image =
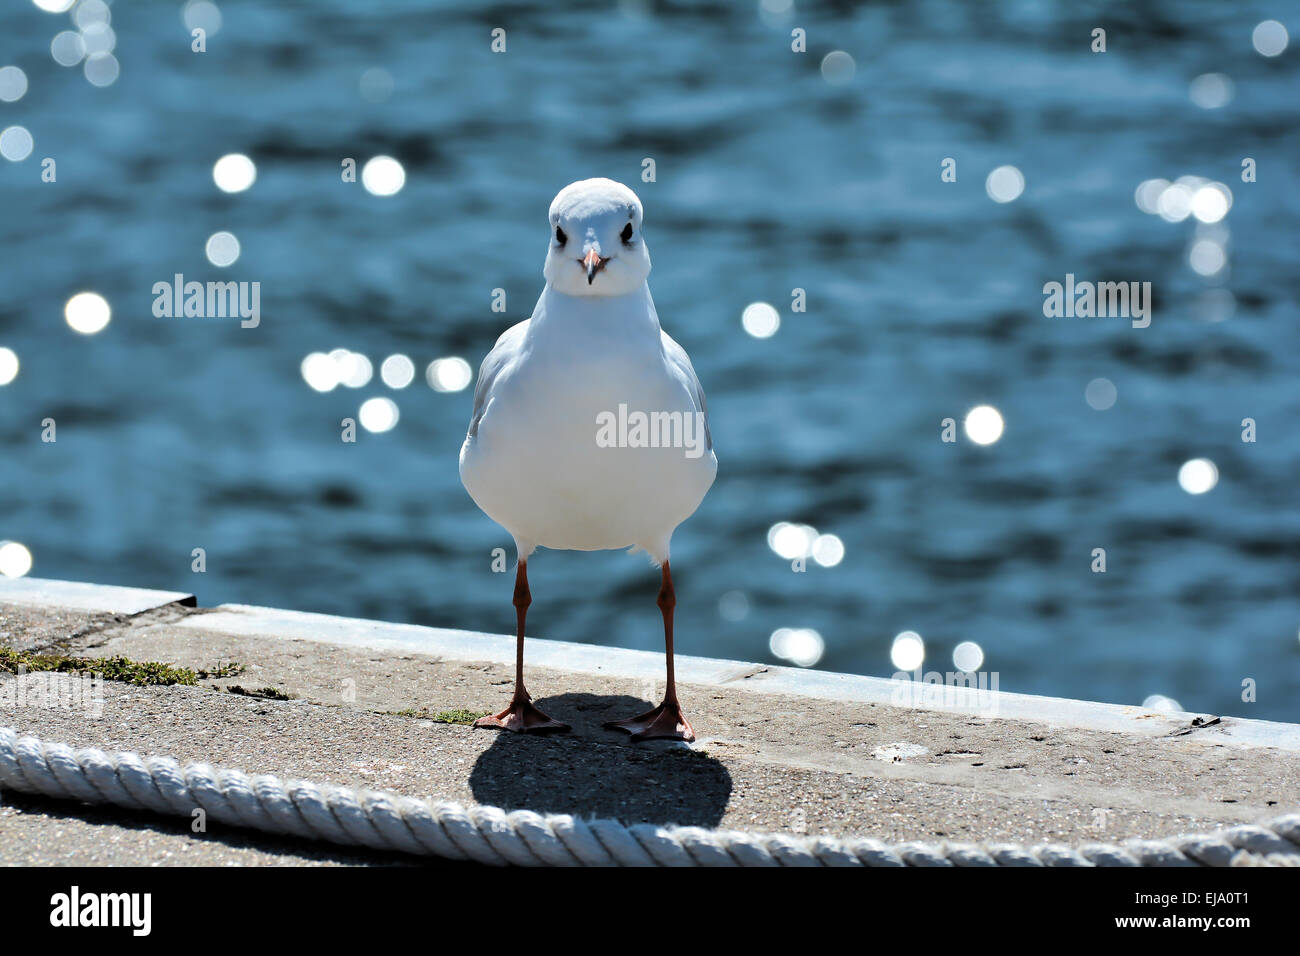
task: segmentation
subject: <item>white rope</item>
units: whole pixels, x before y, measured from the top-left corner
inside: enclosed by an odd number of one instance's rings
[[[1083,846],[939,843],[910,842],[891,846],[874,839],[837,839],[644,824],[629,826],[607,819],[584,820],[570,816],[414,799],[399,795],[245,773],[158,757],[144,759],[133,753],[108,754],[98,749],[76,749],[0,728],[0,789],[189,817],[198,808],[220,824],[352,846],[500,865],[543,866],[1050,866],[1171,866],[1300,865],[1300,814],[1283,815],[1261,825],[1240,825],[1212,834]]]

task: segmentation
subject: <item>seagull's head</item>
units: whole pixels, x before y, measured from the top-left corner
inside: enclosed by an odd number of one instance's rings
[[[552,288],[562,293],[575,296],[615,296],[637,291],[647,279],[651,265],[642,230],[642,204],[631,189],[610,179],[597,178],[575,182],[563,188],[550,205],[549,220],[550,236],[544,274]]]

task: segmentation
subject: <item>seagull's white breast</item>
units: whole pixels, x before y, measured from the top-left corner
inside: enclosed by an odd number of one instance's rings
[[[718,462],[705,442],[703,397],[685,354],[660,330],[648,292],[614,298],[574,298],[546,289],[531,319],[504,335],[479,375],[493,374],[482,395],[478,417],[461,451],[461,479],[479,507],[525,545],[574,550],[594,550],[640,546],[660,561],[667,558],[671,532],[697,508],[714,479]],[[637,433],[637,413],[656,417],[659,428]]]

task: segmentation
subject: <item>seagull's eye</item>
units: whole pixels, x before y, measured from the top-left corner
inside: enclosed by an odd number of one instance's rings
[[[564,246],[567,241],[567,237],[563,230],[557,225],[555,232],[555,240],[560,246]]]
[[[630,243],[633,235],[633,226],[629,221],[625,226],[621,233],[620,237],[624,243]]]

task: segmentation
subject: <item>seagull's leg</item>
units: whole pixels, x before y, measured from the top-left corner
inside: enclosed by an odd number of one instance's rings
[[[639,716],[605,723],[606,728],[623,730],[630,733],[633,741],[661,738],[677,739],[689,742],[695,739],[692,727],[683,714],[677,697],[675,683],[673,637],[673,620],[676,601],[669,563],[666,559],[662,566],[662,582],[657,601],[663,615],[667,666],[667,684],[665,698],[659,706]]]
[[[513,601],[517,614],[517,646],[515,683],[513,696],[509,706],[499,714],[481,717],[475,722],[474,727],[500,728],[520,732],[566,731],[570,729],[568,725],[550,718],[532,704],[523,679],[524,640],[526,612],[532,601],[527,579],[526,560],[522,559],[518,563]]]

